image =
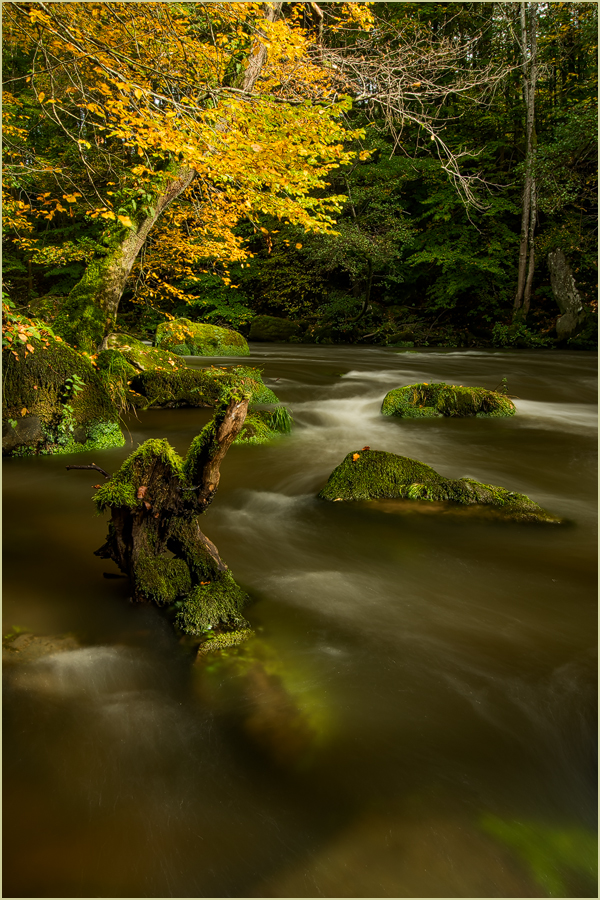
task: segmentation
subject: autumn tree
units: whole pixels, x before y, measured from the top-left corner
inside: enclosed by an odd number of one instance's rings
[[[307,230],[331,231],[340,201],[332,195],[315,198],[315,190],[326,186],[327,173],[350,158],[342,143],[348,133],[339,117],[350,102],[338,96],[327,71],[310,57],[312,29],[305,27],[302,8],[293,7],[284,18],[281,3],[142,4],[41,2],[36,4],[6,3],[4,41],[29,57],[29,71],[24,78],[37,109],[63,135],[65,144],[77,148],[76,164],[53,163],[48,164],[56,189],[35,197],[37,211],[48,221],[83,202],[89,218],[105,221],[101,254],[96,252],[57,316],[54,327],[80,349],[94,350],[114,325],[121,296],[133,265],[151,230],[180,197],[187,203],[180,220],[173,210],[172,227],[178,229],[193,211],[193,228],[178,234],[177,240],[188,244],[190,254],[201,252],[226,261],[245,258],[245,250],[232,231],[239,218],[267,214],[297,223]],[[15,200],[12,226],[28,211],[25,186],[32,169],[31,148],[11,142],[6,169]],[[370,16],[363,4],[340,4],[329,27],[342,29],[347,22],[368,26]],[[15,98],[14,121],[19,119],[19,103]],[[18,239],[28,241],[22,227]]]

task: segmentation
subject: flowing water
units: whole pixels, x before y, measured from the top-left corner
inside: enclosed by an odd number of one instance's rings
[[[254,345],[251,360],[295,417],[293,434],[264,447],[233,447],[225,460],[218,494],[202,525],[253,600],[246,613],[258,633],[242,666],[212,662],[195,666],[159,609],[129,604],[127,581],[102,575],[117,568],[91,554],[104,541],[106,523],[92,512],[92,472],[65,472],[66,463],[94,462],[113,472],[132,447],[74,456],[6,460],[4,465],[4,633],[16,626],[42,634],[75,633],[82,647],[7,669],[5,676],[4,897],[453,897],[596,896],[594,835],[596,827],[596,356],[585,352],[395,351],[374,348]],[[524,526],[422,502],[324,503],[315,496],[342,457],[364,445],[417,458],[450,478],[468,476],[524,493],[568,522],[561,526]],[[382,398],[393,387],[417,381],[445,381],[496,388],[505,375],[519,413],[512,419],[390,419],[378,414]],[[181,454],[209,417],[208,410],[149,411],[127,422],[134,445],[150,437],[167,437]]]

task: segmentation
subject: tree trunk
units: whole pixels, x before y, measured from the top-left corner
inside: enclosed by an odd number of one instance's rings
[[[525,172],[522,205],[521,234],[519,253],[518,279],[513,311],[513,321],[519,319],[524,320],[529,310],[535,263],[534,235],[537,216],[537,196],[534,169],[535,154],[537,141],[535,127],[535,93],[538,74],[537,51],[537,29],[536,4],[521,2],[520,7],[522,67],[523,94],[526,112],[526,133]]]
[[[109,252],[106,257],[91,263],[81,279],[71,292],[63,305],[54,325],[55,330],[73,346],[81,350],[92,352],[98,348],[106,334],[113,330],[120,300],[135,261],[154,225],[165,210],[191,184],[196,172],[190,168],[180,168],[174,175],[164,192],[155,198],[153,209],[134,229],[128,229],[125,235]]]
[[[176,624],[186,633],[220,647],[238,643],[249,634],[249,626],[240,612],[248,598],[236,583],[214,544],[202,533],[198,518],[213,500],[219,483],[221,464],[229,447],[243,426],[248,407],[248,397],[233,390],[217,409],[213,419],[193,441],[185,460],[180,459],[166,440],[148,440],[129,456],[118,471],[99,490],[95,499],[99,510],[109,510],[111,515],[106,543],[96,553],[99,557],[113,560],[131,580],[133,601],[173,606],[177,609]]]
[[[584,311],[580,296],[577,290],[574,279],[564,253],[560,248],[548,254],[548,262],[551,278],[551,285],[554,296],[561,313],[556,323],[556,330],[559,340],[566,340],[578,331],[584,320]]]

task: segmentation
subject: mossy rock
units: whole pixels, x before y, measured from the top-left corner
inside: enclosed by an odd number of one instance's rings
[[[553,516],[525,495],[467,478],[455,480],[446,478],[427,465],[411,458],[381,451],[361,450],[349,454],[330,476],[325,486],[318,495],[320,499],[331,501],[349,501],[394,498],[419,501],[448,501],[465,506],[478,504],[491,507],[501,512],[504,517],[521,522],[538,522],[559,523],[560,519]]]
[[[282,767],[300,770],[313,765],[318,752],[328,743],[335,731],[335,709],[332,703],[327,704],[315,681],[314,674],[306,660],[293,662],[288,655],[285,659],[266,641],[253,635],[243,646],[226,649],[217,655],[210,653],[214,649],[220,649],[221,637],[206,641],[201,645],[193,672],[195,689],[204,706],[225,712],[231,725],[237,728],[274,762]]]
[[[240,366],[227,369],[212,367],[205,369],[196,369],[184,365],[180,368],[167,370],[163,367],[138,373],[129,381],[129,388],[138,395],[136,405],[146,408],[215,407],[230,389],[236,388],[248,393],[252,403],[278,403],[278,399],[272,391],[265,386],[259,370]]]
[[[127,334],[113,333],[105,338],[104,345],[107,350],[115,350],[120,352],[128,363],[138,371],[157,370],[171,371],[186,368],[186,364],[177,354],[150,346]],[[99,365],[103,365],[104,351],[98,354]]]
[[[289,319],[264,315],[253,317],[249,335],[249,341],[268,342],[287,342],[293,337],[297,338],[300,334],[300,329],[297,323]]]
[[[245,356],[250,355],[248,345],[244,337],[236,331],[204,323],[197,323],[185,318],[180,318],[159,325],[156,332],[155,345],[161,349],[180,355],[205,356]]]
[[[95,369],[88,357],[80,353],[58,338],[48,334],[43,338],[30,340],[35,352],[27,352],[23,346],[5,356],[3,379],[3,454],[19,456],[41,454],[70,453],[124,445],[124,438],[118,424],[118,411],[99,372]]]
[[[517,410],[511,400],[503,394],[485,388],[450,385],[443,383],[417,383],[395,389],[387,393],[383,401],[381,411],[383,415],[414,418],[431,417],[504,417],[513,416]]]

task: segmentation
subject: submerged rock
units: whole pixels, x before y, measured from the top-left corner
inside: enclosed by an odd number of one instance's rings
[[[289,319],[265,315],[256,316],[252,319],[249,340],[263,342],[286,342],[293,337],[298,337],[300,330],[298,324]]]
[[[39,454],[69,453],[124,445],[124,438],[118,424],[118,410],[103,378],[87,356],[77,351],[47,331],[41,338],[31,338],[32,353],[21,346],[5,355],[3,378],[3,454],[21,456]]]
[[[506,417],[514,415],[516,410],[511,400],[503,394],[483,388],[451,385],[443,383],[417,383],[398,388],[388,392],[384,398],[381,411],[383,415],[414,418],[425,417]]]
[[[17,630],[3,638],[2,645],[2,658],[3,664],[12,664],[32,661],[54,654],[78,649],[80,644],[76,637],[70,634],[64,635],[38,635],[28,632],[22,632]]]
[[[318,495],[321,499],[332,501],[370,500],[384,498],[395,498],[419,501],[448,501],[466,506],[480,504],[495,508],[505,517],[515,521],[559,523],[561,520],[547,512],[525,495],[467,478],[455,480],[446,478],[427,465],[410,458],[386,452],[367,449],[348,454],[341,464],[332,472],[325,486]]]
[[[205,642],[199,649],[195,668],[196,690],[205,704],[225,713],[230,723],[234,723],[246,738],[278,765],[285,768],[304,769],[311,765],[317,752],[327,741],[332,731],[333,713],[320,691],[314,689],[310,671],[299,668],[298,664],[285,660],[264,640],[253,635],[243,646],[216,654],[209,653],[210,649],[222,649]]]
[[[182,318],[160,324],[157,329],[155,342],[157,347],[181,355],[204,356],[245,356],[250,355],[248,345],[244,337],[236,331],[204,323],[193,322],[186,318]]]

